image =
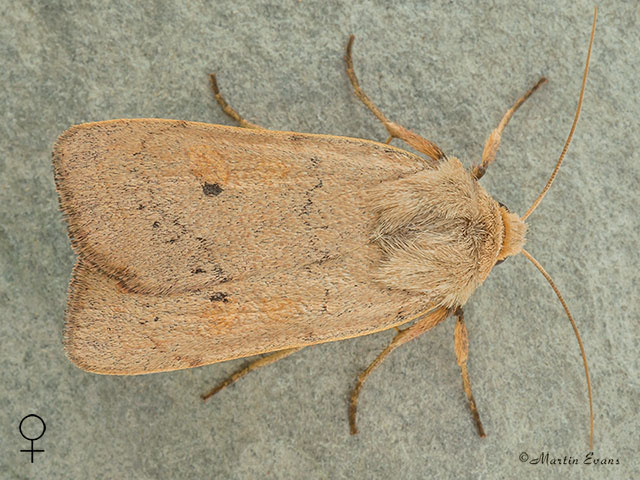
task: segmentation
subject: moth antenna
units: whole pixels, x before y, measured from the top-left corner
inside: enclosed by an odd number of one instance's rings
[[[555,284],[549,275],[537,260],[530,255],[525,249],[520,250],[526,258],[539,270],[551,286],[559,299],[570,321],[577,339],[583,360],[588,391],[590,415],[590,448],[593,449],[594,421],[592,394],[588,365],[585,352],[581,338],[578,331],[577,326],[569,310],[567,305]]]
[[[540,203],[546,194],[555,178],[566,153],[569,147],[573,135],[576,128],[581,109],[586,83],[595,31],[597,12],[597,8],[595,6],[591,35],[582,83],[579,98],[578,104],[571,129],[559,159],[547,183],[537,198],[525,214],[521,218],[523,221],[527,219]]]

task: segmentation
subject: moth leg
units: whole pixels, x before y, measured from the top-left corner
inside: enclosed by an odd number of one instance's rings
[[[401,345],[411,340],[416,338],[442,321],[449,315],[450,311],[445,308],[439,308],[424,317],[409,327],[399,330],[391,342],[363,372],[359,375],[356,386],[352,392],[349,411],[349,421],[351,434],[357,434],[358,430],[356,422],[358,399],[361,390],[366,380],[373,370],[378,367],[387,356],[394,350]]]
[[[475,165],[472,169],[472,174],[476,179],[480,179],[485,173],[487,168],[495,159],[501,138],[501,134],[515,112],[539,87],[547,81],[546,77],[541,77],[535,85],[516,101],[513,105],[504,115],[497,128],[492,131],[485,143],[482,156],[482,160],[480,165]]]
[[[445,156],[438,146],[432,142],[387,119],[377,107],[364,92],[359,83],[353,67],[352,54],[352,47],[354,40],[354,35],[350,35],[345,55],[346,71],[356,95],[365,105],[383,124],[387,130],[390,136],[385,143],[389,143],[392,138],[398,138],[404,141],[418,151],[428,156],[434,162],[429,162],[431,166],[435,167]]]
[[[206,394],[202,395],[201,398],[205,401],[217,393],[221,390],[235,382],[249,373],[262,367],[269,365],[294,353],[305,347],[295,348],[285,349],[271,353],[253,361],[243,368],[237,371]]]
[[[460,307],[454,312],[457,317],[457,321],[454,333],[454,347],[457,359],[457,362],[461,369],[464,390],[468,400],[472,415],[476,424],[477,430],[480,437],[486,437],[483,427],[472,392],[467,368],[468,350],[469,346],[467,330],[464,321],[464,316],[462,308]]]
[[[214,94],[214,96],[222,111],[238,123],[242,127],[254,129],[264,129],[264,127],[253,123],[246,120],[236,111],[228,104],[221,94],[218,87],[216,78],[216,74],[210,74],[210,78],[211,88]]]

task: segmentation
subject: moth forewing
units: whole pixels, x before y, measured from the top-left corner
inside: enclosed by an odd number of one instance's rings
[[[100,122],[73,127],[61,136],[54,149],[55,176],[63,210],[67,217],[74,250],[106,273],[118,278],[127,289],[137,292],[162,294],[192,291],[250,276],[262,275],[312,262],[322,262],[368,243],[370,219],[363,201],[367,191],[385,181],[396,179],[427,168],[423,159],[400,149],[365,140],[330,136],[256,130],[171,120],[139,119]]]

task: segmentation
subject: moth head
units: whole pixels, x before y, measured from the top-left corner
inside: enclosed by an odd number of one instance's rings
[[[525,242],[525,235],[527,227],[525,222],[517,215],[510,212],[506,206],[500,203],[499,211],[504,226],[502,238],[502,245],[497,257],[496,265],[505,260],[507,257],[521,253]]]

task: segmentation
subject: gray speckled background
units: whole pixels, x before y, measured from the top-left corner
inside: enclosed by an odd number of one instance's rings
[[[67,286],[74,261],[53,183],[50,152],[57,135],[74,123],[125,117],[161,117],[231,124],[211,99],[206,74],[214,70],[229,101],[246,116],[270,128],[334,134],[385,140],[385,131],[350,92],[342,58],[348,33],[356,33],[355,64],[364,88],[389,117],[422,134],[469,165],[479,159],[485,139],[508,106],[543,74],[550,80],[516,115],[504,134],[497,162],[482,181],[491,194],[522,214],[544,185],[568,132],[576,104],[591,23],[592,1],[582,0],[549,6],[534,0],[482,2],[491,6],[464,7],[457,2],[341,2],[334,1],[184,2],[100,2],[0,0],[0,377],[0,477],[5,478],[567,478],[639,478],[638,283],[640,92],[640,14],[633,2],[602,2],[582,118],[565,163],[544,203],[531,217],[527,248],[544,264],[562,290],[579,324],[592,371],[596,418],[596,457],[619,459],[619,465],[536,465],[520,463],[519,455],[585,458],[588,438],[586,387],[575,337],[557,299],[542,277],[520,256],[499,266],[465,308],[471,343],[470,373],[488,438],[478,439],[468,411],[453,350],[452,320],[395,353],[372,375],[361,398],[360,436],[348,434],[347,401],[357,375],[392,337],[392,332],[310,348],[250,376],[204,405],[198,395],[243,364],[243,360],[178,372],[135,377],[105,377],[82,372],[65,358],[61,341]],[[47,432],[35,446],[46,449],[30,465],[17,424],[27,413],[37,413],[47,421]]]

